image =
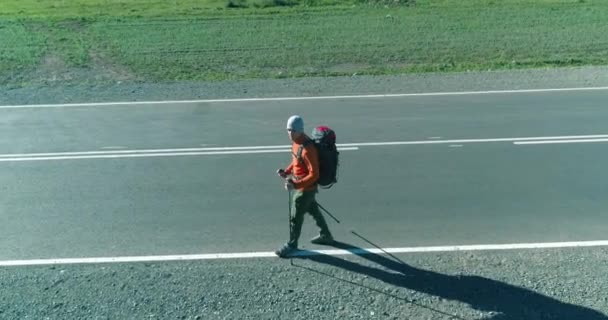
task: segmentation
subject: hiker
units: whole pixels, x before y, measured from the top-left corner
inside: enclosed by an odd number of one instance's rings
[[[291,210],[290,219],[290,237],[288,242],[282,247],[275,252],[279,257],[284,257],[297,250],[299,238],[305,214],[307,212],[313,217],[317,225],[321,229],[319,235],[310,240],[315,244],[329,244],[333,243],[333,237],[323,216],[316,201],[315,196],[318,191],[319,165],[318,152],[310,139],[304,132],[304,123],[302,117],[295,115],[289,118],[287,122],[287,129],[289,137],[292,141],[292,162],[287,168],[277,170],[277,174],[281,177],[285,179],[285,189],[291,192],[293,190],[290,201]],[[300,147],[302,147],[300,160],[298,157],[298,152]]]

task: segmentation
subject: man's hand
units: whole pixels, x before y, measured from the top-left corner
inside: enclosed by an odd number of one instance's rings
[[[281,178],[286,178],[287,176],[287,175],[284,170],[285,169],[279,169],[278,168],[277,173]]]

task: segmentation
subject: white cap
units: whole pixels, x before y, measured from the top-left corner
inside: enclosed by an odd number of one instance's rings
[[[288,129],[294,132],[303,132],[304,130],[304,123],[302,118],[298,115],[293,115],[288,119],[287,124],[287,129]]]

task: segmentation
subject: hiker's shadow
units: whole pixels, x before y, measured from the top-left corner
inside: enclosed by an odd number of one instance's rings
[[[332,256],[323,254],[309,254],[305,252],[296,258],[309,260],[333,266],[372,277],[392,285],[432,295],[446,299],[459,301],[468,304],[477,311],[494,312],[492,317],[483,319],[504,320],[536,319],[591,320],[608,320],[607,316],[597,311],[584,307],[566,303],[557,300],[533,291],[498,281],[478,276],[469,276],[447,275],[410,266],[346,243],[336,242],[333,246],[350,252],[387,269],[371,267]]]

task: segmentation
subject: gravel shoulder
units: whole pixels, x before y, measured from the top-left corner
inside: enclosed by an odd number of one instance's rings
[[[284,260],[279,258],[152,263],[42,266],[0,269],[0,283],[4,290],[0,317],[10,319],[306,319],[608,319],[608,283],[603,272],[608,266],[608,248],[580,248],[521,251],[465,252],[412,254],[397,255],[397,260],[385,255],[353,256],[320,256],[304,259]]]
[[[444,74],[436,73],[414,74],[390,76],[361,76],[320,78],[309,78],[200,82],[145,83],[135,82],[109,82],[93,85],[66,85],[60,81],[50,83],[43,86],[28,86],[24,87],[10,86],[0,87],[0,105],[49,104],[96,102],[178,100],[228,98],[313,96],[336,95],[405,93],[496,90],[608,86],[608,67],[580,67],[578,68],[538,69],[507,71],[448,73]]]

